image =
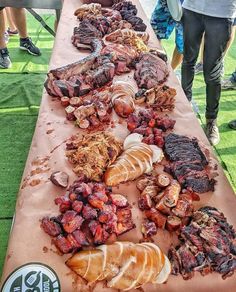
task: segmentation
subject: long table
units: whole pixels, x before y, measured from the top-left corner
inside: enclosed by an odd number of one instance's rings
[[[45,216],[58,215],[58,209],[54,202],[55,197],[63,195],[65,191],[53,185],[48,179],[51,173],[56,170],[64,170],[70,175],[69,184],[77,179],[65,157],[65,141],[74,133],[84,133],[65,118],[65,113],[59,102],[51,98],[44,90],[41,104],[40,111],[31,147],[24,172],[16,206],[16,212],[8,247],[2,279],[2,284],[15,269],[23,265],[33,262],[41,263],[50,267],[57,275],[63,292],[80,291],[88,291],[88,287],[69,270],[64,263],[69,255],[59,256],[56,249],[51,243],[51,239],[40,229],[40,219]],[[175,133],[197,137],[203,147],[209,149],[210,157],[210,164],[215,167],[215,171],[218,175],[216,178],[217,182],[215,192],[201,195],[201,201],[195,204],[196,208],[208,205],[217,207],[224,213],[230,223],[236,226],[236,200],[235,195],[230,185],[213,153],[210,145],[193,112],[173,71],[171,69],[167,84],[176,89],[177,93],[175,111],[169,115],[176,120]],[[82,3],[78,0],[65,1],[63,8],[50,64],[51,69],[76,61],[86,55],[72,46],[71,41],[71,36],[77,21],[73,14],[74,10]],[[185,281],[180,277],[170,276],[167,284],[157,286],[151,285],[145,285],[143,290],[148,292],[161,291],[205,291],[209,292],[222,291],[235,291],[236,275],[223,281],[219,274],[213,273],[204,277],[197,273],[191,280]],[[129,202],[133,205],[132,214],[137,228],[119,237],[119,240],[127,240],[138,242],[142,238],[141,231],[142,214],[137,205],[137,199],[138,193],[134,183],[120,185],[114,190],[128,196]],[[166,231],[159,230],[154,240],[166,253],[175,237]],[[133,0],[138,9],[138,13],[144,20],[148,27],[151,39],[149,46],[159,48],[160,44],[151,28],[138,0]],[[112,130],[116,136],[123,139],[128,133],[125,123],[120,124],[114,114],[116,127]],[[130,77],[133,73],[115,77],[116,79],[130,81],[134,87],[135,83]],[[93,291],[108,291],[102,283],[97,283]],[[57,285],[54,291],[60,291]]]

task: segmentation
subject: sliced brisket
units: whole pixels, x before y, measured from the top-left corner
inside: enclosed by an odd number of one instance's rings
[[[167,157],[171,163],[166,169],[168,171],[180,182],[183,188],[189,189],[199,193],[203,193],[214,190],[215,181],[209,178],[209,176],[205,168],[209,164],[197,141],[195,138],[191,139],[185,136],[174,134],[170,134],[165,137],[165,153]]]

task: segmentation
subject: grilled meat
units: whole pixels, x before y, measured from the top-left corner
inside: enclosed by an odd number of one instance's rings
[[[137,83],[139,88],[150,89],[155,87],[163,83],[167,78],[169,74],[169,71],[166,63],[160,58],[151,53],[147,52],[149,53],[141,53],[138,61],[135,66],[135,70],[134,77]]]
[[[202,193],[214,190],[215,181],[209,177],[209,175],[206,170],[206,166],[209,164],[204,154],[200,148],[196,138],[191,139],[185,136],[174,134],[170,134],[165,137],[165,152],[167,156],[171,163],[170,163],[169,167],[166,167],[173,176],[179,181],[183,188],[189,189],[195,192]]]
[[[68,191],[65,195],[60,197],[55,200],[56,204],[59,205],[60,215],[52,218],[44,217],[41,222],[41,228],[49,235],[53,238],[53,242],[58,249],[63,253],[67,253],[76,251],[82,247],[91,244],[99,245],[104,244],[113,233],[117,236],[134,228],[135,226],[132,220],[132,216],[131,207],[125,197],[120,194],[112,194],[110,189],[103,184],[90,181],[82,175],[81,177],[70,186]],[[69,201],[69,203],[66,209],[64,203]]]
[[[220,273],[223,279],[232,275],[236,269],[236,244],[235,240],[236,236],[236,232],[231,225],[230,226],[223,214],[215,208],[206,206],[194,212],[190,225],[182,227],[180,235],[181,243],[176,248],[172,247],[169,252],[169,257],[172,263],[172,273],[175,275],[181,274],[184,279],[189,279],[194,275],[194,271],[198,271],[203,275],[214,271]]]

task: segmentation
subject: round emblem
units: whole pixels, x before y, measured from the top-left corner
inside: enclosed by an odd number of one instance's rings
[[[60,287],[60,283],[58,277],[55,272],[55,271],[46,265],[39,263],[28,263],[18,268],[10,274],[4,283],[1,292],[59,292],[61,291]]]

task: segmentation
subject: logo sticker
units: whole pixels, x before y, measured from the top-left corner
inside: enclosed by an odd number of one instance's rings
[[[57,274],[51,268],[46,265],[39,263],[30,263],[25,265],[21,266],[11,273],[9,277],[6,280],[2,287],[1,292],[59,292],[61,291],[60,287],[60,283]]]

